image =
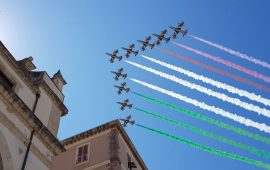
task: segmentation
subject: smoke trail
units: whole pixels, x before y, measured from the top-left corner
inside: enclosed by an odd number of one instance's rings
[[[202,82],[210,84],[218,88],[220,88],[228,91],[229,92],[242,96],[246,97],[251,100],[259,102],[267,106],[270,106],[270,100],[262,97],[253,93],[240,89],[237,88],[229,85],[209,78],[202,75],[199,75],[195,73],[184,69],[180,67],[177,67],[173,65],[169,64],[153,58],[142,55],[142,57],[148,60],[158,64],[166,67],[170,69],[186,75],[187,76],[194,78],[194,79],[202,81]]]
[[[268,77],[262,74],[256,72],[256,71],[248,69],[242,66],[241,66],[229,61],[221,59],[222,58],[216,57],[211,55],[198,50],[192,48],[185,45],[174,42],[171,42],[174,44],[185,49],[193,52],[197,54],[205,57],[222,64],[240,71],[252,76],[256,78],[264,80],[266,82],[270,83],[270,77]]]
[[[220,156],[225,157],[236,160],[241,161],[245,163],[257,166],[262,168],[269,169],[270,169],[270,165],[263,162],[244,157],[226,152],[218,150],[208,147],[192,142],[181,138],[176,136],[174,136],[165,132],[148,127],[143,125],[137,124],[135,125],[144,129],[170,138],[178,141],[184,144],[186,144],[195,148],[203,150],[216,155]]]
[[[202,135],[219,141],[245,150],[252,153],[266,158],[270,158],[270,153],[266,152],[267,151],[260,150],[256,148],[231,140],[215,134],[189,125],[179,121],[173,120],[155,113],[147,111],[138,108],[134,108],[137,110],[145,114],[150,115],[152,116],[176,125],[183,128],[190,130]]]
[[[202,109],[210,111],[222,116],[233,120],[249,127],[253,127],[258,129],[267,133],[270,133],[270,127],[263,123],[259,123],[241,116],[239,116],[235,114],[229,112],[217,107],[208,105],[202,102],[200,102],[194,99],[189,98],[185,96],[175,93],[172,91],[167,90],[139,80],[130,78],[133,81],[137,83],[152,89],[157,91],[175,98],[181,100],[185,102],[201,108]]]
[[[247,103],[240,100],[239,99],[230,97],[225,94],[217,92],[199,85],[191,83],[187,81],[181,79],[172,75],[167,74],[145,66],[138,64],[137,63],[125,60],[125,62],[126,62],[132,65],[145,70],[149,72],[153,73],[159,76],[175,82],[179,84],[187,87],[193,90],[196,90],[206,94],[210,96],[212,96],[227,102],[238,106],[248,110],[253,111],[259,114],[259,115],[263,115],[270,118],[270,111],[266,109],[262,108],[259,107],[252,104]]]
[[[130,92],[140,97],[142,97],[151,101],[167,107],[176,111],[183,113],[187,115],[201,120],[212,124],[217,126],[231,131],[240,135],[245,136],[258,141],[263,142],[267,144],[270,144],[270,138],[268,138],[261,136],[257,134],[254,134],[243,129],[233,126],[217,120],[211,118],[189,110],[173,105],[170,104],[160,100],[138,93],[134,92]]]
[[[193,35],[188,35],[191,37],[200,41],[209,45],[217,48],[231,54],[241,58],[249,61],[262,66],[266,68],[270,69],[270,64],[268,64],[268,63],[255,58],[251,56],[249,56],[245,54],[243,54],[239,52],[228,48],[223,46],[206,40]]]
[[[252,81],[241,77],[237,75],[232,74],[225,71],[223,71],[219,69],[208,65],[192,59],[179,55],[167,50],[158,48],[156,48],[164,52],[181,59],[192,63],[202,67],[219,74],[236,80],[254,87],[263,91],[270,93],[270,88],[266,86],[264,86],[260,84],[258,84]]]

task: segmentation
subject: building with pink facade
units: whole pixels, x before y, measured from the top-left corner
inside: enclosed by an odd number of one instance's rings
[[[52,170],[57,170],[61,169],[66,170],[148,170],[144,162],[135,148],[130,139],[126,133],[119,120],[115,120],[81,133],[66,139],[61,142],[65,148],[66,151],[53,158],[53,166]]]

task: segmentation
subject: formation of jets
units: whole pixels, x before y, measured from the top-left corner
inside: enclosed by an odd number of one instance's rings
[[[122,74],[123,70],[123,68],[119,68],[121,69],[118,69],[118,71],[111,71],[111,73],[115,74],[115,77],[114,78],[116,81],[120,79],[118,78],[122,77],[124,80],[127,76],[127,74]]]
[[[152,34],[155,38],[156,36],[156,41],[152,43],[150,43],[151,39],[151,36],[147,36],[144,40],[137,40],[141,45],[140,49],[142,50],[140,51],[145,51],[148,46],[152,49],[156,46],[160,45],[164,40],[167,44],[172,38],[176,39],[180,32],[184,38],[187,34],[188,30],[186,29],[184,30],[183,28],[185,24],[184,22],[180,22],[176,27],[170,26],[168,27],[173,30],[173,32],[172,36],[167,36],[168,31],[169,30],[165,29],[159,34]],[[131,54],[132,55],[137,56],[139,52],[139,50],[134,50],[135,46],[135,44],[131,44],[128,48],[122,47],[122,49],[126,52],[122,55],[119,55],[119,52],[117,48],[112,54],[110,53],[105,53],[110,56],[110,60],[109,60],[112,64],[116,59],[120,62],[123,58],[124,57],[129,58]],[[111,71],[111,73],[115,75],[114,78],[117,82],[121,77],[126,80],[127,76],[128,75],[123,73],[123,68],[121,68],[116,71]],[[130,88],[126,87],[126,83],[124,82],[119,85],[115,85],[113,86],[117,88],[117,92],[120,96],[124,90],[127,94],[130,90]],[[129,103],[129,99],[127,99],[122,102],[117,102],[115,103],[120,104],[120,108],[123,112],[127,106],[130,110],[133,106],[133,105]],[[123,127],[126,127],[128,123],[129,124],[134,125],[136,121],[132,120],[130,115],[124,119],[119,119],[124,122],[122,123]],[[136,165],[131,163],[130,161],[129,167],[130,169],[135,168],[136,168]]]
[[[152,49],[156,46],[160,45],[162,41],[165,41],[167,44],[173,37],[173,39],[177,38],[178,34],[181,33],[184,38],[187,34],[188,30],[182,28],[186,25],[185,24],[183,21],[179,23],[178,24],[176,27],[170,26],[168,27],[173,30],[173,32],[172,36],[166,36],[169,30],[165,29],[159,34],[151,34],[157,39],[156,42],[150,44],[151,36],[145,37],[147,38],[143,41],[144,40],[137,40],[142,46],[140,47],[141,51],[145,51],[145,50],[147,47],[148,46]],[[128,48],[122,47],[122,48],[125,52],[124,56],[127,58],[131,57],[129,56],[132,55],[137,56],[139,52],[139,50],[134,50],[135,46],[135,44],[131,44]],[[120,62],[123,58],[123,56],[118,56],[118,50],[116,50],[112,53],[114,54],[107,53],[105,53],[111,57],[109,61],[112,63],[113,63],[115,59],[118,59]]]
[[[115,102],[121,105],[120,109],[123,111],[125,108],[125,107],[129,107],[127,108],[131,109],[133,105],[132,104],[128,104],[129,100],[130,99],[126,99],[126,100],[123,101],[125,102]]]
[[[119,119],[124,122],[123,123],[122,125],[124,126],[122,127],[126,127],[128,123],[129,124],[134,125],[135,123],[135,121],[131,119],[131,115],[128,116],[124,119]]]

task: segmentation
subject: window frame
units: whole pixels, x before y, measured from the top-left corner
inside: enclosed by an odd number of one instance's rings
[[[82,144],[77,146],[76,149],[75,162],[75,166],[78,166],[83,164],[89,162],[90,158],[90,142],[86,142],[88,143],[84,143]],[[84,161],[78,163],[78,156],[79,148],[81,148],[87,145],[88,146],[87,153],[87,159],[88,160]]]

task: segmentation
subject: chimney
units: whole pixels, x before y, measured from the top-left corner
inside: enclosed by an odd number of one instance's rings
[[[61,92],[63,88],[63,86],[67,84],[62,75],[59,69],[57,72],[57,74],[56,72],[52,78],[52,80],[57,87],[58,87]]]

